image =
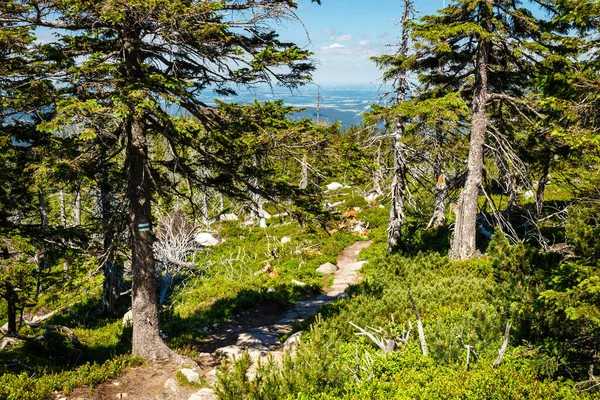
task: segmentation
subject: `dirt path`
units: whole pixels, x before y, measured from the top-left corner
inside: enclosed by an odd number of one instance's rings
[[[198,370],[210,384],[214,381],[215,367],[220,364],[221,357],[227,357],[231,359],[239,357],[245,349],[255,361],[270,356],[275,360],[281,360],[284,349],[279,337],[291,332],[293,324],[316,314],[319,307],[330,303],[343,296],[348,285],[358,283],[360,279],[359,272],[365,261],[357,261],[357,256],[361,250],[371,245],[371,241],[359,241],[346,248],[338,255],[337,262],[338,269],[335,273],[332,285],[326,289],[324,294],[315,297],[297,301],[291,309],[282,314],[275,304],[261,304],[254,310],[248,311],[232,322],[221,324],[208,333],[206,344],[201,346],[201,366]],[[173,363],[167,364],[156,364],[150,367],[134,368],[118,379],[103,384],[93,390],[87,389],[77,389],[67,398],[81,400],[125,398],[129,400],[190,400],[215,399],[216,397],[210,389],[202,389],[202,393],[193,393],[192,389],[164,385],[167,380],[174,377],[179,367]]]

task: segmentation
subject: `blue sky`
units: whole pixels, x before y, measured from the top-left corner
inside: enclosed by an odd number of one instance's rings
[[[317,70],[313,75],[315,83],[322,85],[349,84],[379,84],[381,73],[369,58],[371,56],[394,52],[394,48],[389,46],[398,42],[401,30],[396,21],[401,17],[402,7],[402,0],[322,0],[321,6],[306,0],[300,0],[297,13],[304,25],[288,22],[277,28],[282,37],[312,51],[317,62]],[[422,0],[416,2],[416,8],[420,15],[430,14],[443,7],[443,0]],[[306,37],[304,26],[311,40]]]

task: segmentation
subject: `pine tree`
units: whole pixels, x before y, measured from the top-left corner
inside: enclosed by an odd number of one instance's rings
[[[390,212],[390,220],[388,226],[388,247],[390,251],[397,250],[400,245],[402,227],[405,219],[405,204],[407,200],[407,169],[403,138],[405,131],[405,118],[399,114],[394,122],[393,164],[392,187],[392,196]],[[399,105],[406,101],[408,93],[407,65],[409,58],[409,48],[410,24],[414,15],[414,3],[410,0],[404,0],[402,17],[400,22],[401,26],[401,37],[396,56],[389,56],[373,57],[374,61],[382,68],[387,68],[384,74],[384,79],[394,83],[395,104]]]
[[[470,145],[465,183],[456,207],[456,219],[450,254],[455,259],[471,258],[476,252],[478,200],[482,182],[484,162],[484,147],[487,131],[490,125],[489,106],[491,102],[503,102],[516,110],[531,110],[523,83],[532,78],[533,67],[547,52],[545,33],[548,29],[544,21],[536,19],[530,11],[521,7],[519,2],[499,0],[460,0],[452,3],[437,15],[423,17],[414,28],[417,52],[416,61],[412,69],[418,72],[420,81],[427,90],[423,98],[442,99],[457,92],[471,109],[470,127],[467,128],[470,135]]]
[[[292,88],[308,80],[313,67],[308,58],[310,54],[291,43],[282,42],[268,24],[275,19],[294,18],[295,2],[285,0],[269,1],[224,1],[134,0],[123,2],[69,0],[58,2],[32,1],[13,1],[2,6],[2,21],[52,29],[58,39],[51,45],[66,58],[54,78],[61,93],[55,104],[58,114],[40,126],[44,131],[64,137],[74,136],[90,143],[89,153],[92,157],[124,151],[124,169],[133,275],[133,354],[156,360],[169,359],[171,352],[160,338],[154,262],[151,201],[160,187],[168,187],[160,168],[154,164],[155,155],[150,140],[154,135],[164,137],[169,145],[170,158],[159,163],[196,186],[213,186],[230,194],[244,196],[247,191],[272,197],[288,189],[280,185],[270,185],[268,193],[252,183],[248,176],[257,172],[237,161],[248,154],[233,154],[231,131],[223,131],[219,126],[227,123],[227,117],[198,100],[198,94],[208,88],[220,94],[233,94],[236,85],[248,85],[259,82],[275,82]],[[195,118],[185,119],[173,114],[166,104],[174,104]],[[193,148],[200,157],[194,160],[185,158],[187,148]],[[214,173],[207,179],[198,171],[207,166]]]

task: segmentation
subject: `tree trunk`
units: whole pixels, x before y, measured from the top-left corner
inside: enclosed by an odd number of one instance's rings
[[[299,187],[301,189],[306,189],[308,185],[308,164],[307,157],[306,153],[303,157],[301,165],[301,177]]]
[[[82,211],[81,196],[80,189],[78,189],[76,194],[75,205],[75,224],[76,226],[80,226],[82,221],[81,218],[81,209]]]
[[[132,257],[132,303],[133,325],[132,354],[156,361],[164,361],[169,359],[172,353],[162,340],[159,329],[159,318],[157,304],[157,295],[155,263],[152,246],[154,238],[151,229],[152,218],[151,213],[151,184],[146,167],[148,163],[148,145],[140,115],[132,115],[128,125],[128,143],[126,153],[127,192],[130,210],[130,229]]]
[[[112,206],[111,202],[112,196],[112,188],[107,176],[103,174],[100,184],[100,206],[103,225],[103,234],[104,258],[102,261],[104,264],[103,268],[104,278],[103,282],[102,303],[103,312],[109,315],[113,313],[121,292],[123,279],[123,267],[122,263],[115,259],[113,245],[114,232],[111,228],[112,210]]]
[[[59,192],[60,212],[60,217],[61,225],[66,228],[66,210],[64,192],[62,189]]]
[[[437,183],[435,189],[434,201],[435,201],[434,209],[432,217],[430,220],[426,229],[437,228],[445,225],[446,221],[445,211],[446,211],[447,186],[445,176],[439,169],[436,169],[435,174],[437,177]]]
[[[44,246],[40,244],[40,248],[36,249],[35,257],[34,257],[37,267],[36,298],[42,293],[42,276],[47,267],[47,263]],[[48,213],[45,200],[45,195],[43,189],[40,189],[38,196],[40,212],[40,223],[43,229],[48,225]]]
[[[7,303],[8,332],[7,330],[6,336],[16,336],[17,330],[17,308],[18,296],[15,290],[11,281],[7,280],[5,282],[6,295],[5,293],[5,299]]]
[[[404,208],[406,197],[406,166],[402,142],[402,137],[404,133],[404,122],[399,118],[396,122],[396,128],[393,145],[394,157],[394,166],[391,191],[392,195],[390,211],[390,220],[388,226],[388,247],[389,251],[397,250],[400,245],[401,233],[402,226],[405,219]],[[408,44],[409,34],[408,21],[413,9],[411,0],[404,0],[404,8],[402,20],[402,36],[398,56],[405,57],[408,52]],[[396,103],[399,104],[405,101],[407,88],[406,69],[400,69],[396,77]]]
[[[40,212],[40,222],[41,226],[47,226],[48,224],[48,213],[46,205],[45,197],[46,196],[42,188],[38,193],[39,206]]]
[[[456,220],[451,249],[449,254],[452,259],[468,259],[474,256],[476,252],[476,220],[478,208],[478,200],[482,177],[484,159],[483,150],[488,122],[486,111],[487,93],[488,86],[487,77],[487,67],[489,55],[489,42],[483,38],[479,38],[478,42],[474,90],[473,97],[471,134],[467,170],[467,178],[463,189],[460,195],[456,209]],[[491,26],[491,4],[484,4],[485,22]]]

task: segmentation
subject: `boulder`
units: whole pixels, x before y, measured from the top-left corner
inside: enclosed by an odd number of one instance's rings
[[[176,381],[174,378],[169,378],[164,384],[163,386],[165,390],[166,390],[173,393],[178,393],[179,391]]]
[[[123,317],[122,323],[124,327],[128,327],[133,325],[133,316],[131,308],[129,311],[127,311]]]
[[[190,400],[218,400],[218,397],[214,390],[213,390],[209,388],[204,388],[194,393],[187,399]]]
[[[535,195],[535,193],[531,190],[529,190],[525,192],[524,197],[527,201],[528,200],[534,197]]]
[[[282,347],[282,350],[288,352],[293,355],[295,353],[299,343],[301,340],[301,338],[303,331],[299,331],[288,337],[288,338],[284,343]]]
[[[194,370],[187,368],[183,368],[178,371],[183,375],[184,375],[188,382],[193,383],[199,383],[200,381],[200,377],[198,373]]]
[[[316,271],[322,274],[332,274],[336,272],[339,268],[334,264],[328,262],[324,264],[323,264],[316,269]]]
[[[216,368],[211,370],[207,373],[206,374],[205,378],[208,384],[211,385],[212,385],[217,382],[217,370]]]
[[[215,246],[219,244],[220,243],[219,239],[215,238],[212,233],[206,232],[201,232],[195,235],[195,242],[202,246],[206,247]]]
[[[379,196],[380,195],[376,192],[372,192],[368,194],[364,197],[364,198],[367,203],[371,204],[375,202]]]
[[[219,215],[216,219],[216,221],[237,221],[239,218],[236,214],[232,213],[226,213]]]
[[[329,191],[335,191],[343,188],[344,186],[341,184],[337,182],[333,182],[327,185],[326,186]]]

